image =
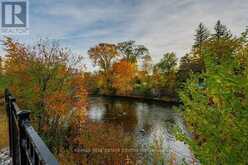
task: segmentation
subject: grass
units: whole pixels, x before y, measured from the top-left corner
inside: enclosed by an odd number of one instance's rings
[[[1,140],[0,141],[0,149],[4,148],[8,146],[8,131],[7,118],[5,113],[1,105],[0,112],[0,136]]]
[[[8,125],[7,120],[8,122],[7,118],[6,111],[5,113],[3,99],[0,99],[0,149],[4,148],[8,146]]]

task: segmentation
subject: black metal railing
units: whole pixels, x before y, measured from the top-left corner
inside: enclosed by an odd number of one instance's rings
[[[9,143],[10,155],[12,158],[12,164],[15,165],[58,165],[58,162],[54,156],[50,151],[37,133],[32,126],[30,120],[28,111],[24,111],[19,108],[14,97],[11,94],[7,88],[5,91],[5,106],[7,113],[8,117],[9,133]]]

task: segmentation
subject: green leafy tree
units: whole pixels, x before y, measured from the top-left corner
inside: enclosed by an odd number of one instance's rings
[[[177,59],[175,53],[171,52],[172,53],[166,53],[160,61],[161,62],[157,63],[154,67],[153,80],[153,86],[155,91],[155,95],[159,97],[170,97],[169,99],[174,98],[175,98],[176,91],[175,93],[176,85],[176,73]],[[168,98],[164,98],[168,101]]]
[[[219,21],[217,21],[217,22],[214,29],[215,29],[215,31],[212,35],[207,42],[207,43],[205,46],[205,50],[207,50],[213,52],[214,52],[214,56],[216,63],[221,63],[221,61],[226,59],[233,55],[238,48],[239,50],[240,44],[240,40],[238,37],[234,37],[231,33],[231,31],[224,25]]]
[[[243,58],[238,57],[239,51],[248,55],[247,48],[247,42],[243,41],[236,51],[230,51],[228,55],[217,63],[216,58],[218,51],[215,49],[206,49],[204,52],[204,58],[206,71],[202,73],[194,74],[192,76],[187,82],[184,89],[180,94],[180,97],[184,105],[184,110],[183,115],[188,128],[192,134],[192,139],[180,135],[179,137],[185,140],[191,147],[195,155],[200,161],[203,164],[226,164],[230,165],[237,164],[248,164],[248,131],[248,125],[246,124],[248,121],[248,85],[248,79],[246,75],[248,74],[248,60]],[[237,45],[228,45],[232,47]]]
[[[154,66],[154,69],[163,74],[164,73],[168,73],[174,71],[175,71],[176,65],[177,65],[177,61],[176,54],[172,52],[170,53],[168,53],[164,54],[163,58],[161,59],[159,63]]]
[[[150,53],[149,52],[147,48],[143,45],[139,45],[135,44],[135,41],[134,41],[130,40],[132,41],[128,41],[122,42],[117,44],[117,48],[122,56],[123,56],[123,59],[128,61],[132,63],[136,63],[138,58],[141,58],[146,55]]]
[[[180,59],[179,68],[179,69],[177,73],[177,81],[178,87],[181,87],[184,82],[190,77],[191,73],[200,73],[204,71],[205,71],[205,66],[204,57],[205,51],[211,51],[215,59],[215,62],[218,63],[223,59],[227,58],[239,48],[240,44],[240,39],[233,37],[232,36],[231,32],[227,29],[228,28],[219,21],[216,22],[214,34],[210,35],[207,28],[202,24],[204,23],[200,23],[196,31],[195,38],[195,43],[194,43],[192,52],[189,53],[184,56]]]
[[[177,74],[177,82],[180,87],[182,84],[182,83],[186,82],[186,81],[190,76],[191,73],[197,70],[197,69],[193,63],[192,56],[191,58],[190,54],[186,54],[185,56],[181,57],[179,64],[179,68]]]

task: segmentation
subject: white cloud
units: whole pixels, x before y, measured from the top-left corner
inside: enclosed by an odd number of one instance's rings
[[[147,45],[147,47],[151,49],[152,54],[155,56],[155,60],[159,59],[165,51],[172,51],[176,52],[179,57],[183,56],[186,52],[190,50],[193,40],[194,31],[198,24],[202,22],[212,29],[214,25],[218,19],[223,20],[223,23],[227,25],[235,34],[238,34],[244,30],[246,25],[248,25],[248,20],[246,16],[248,9],[248,1],[243,0],[231,1],[224,0],[218,1],[198,1],[194,0],[180,1],[172,0],[168,1],[164,0],[156,0],[152,1],[146,0],[138,7],[136,17],[132,22],[130,31],[137,41],[141,42]]]
[[[33,3],[33,7],[30,14],[30,25],[31,29],[30,36],[24,37],[17,37],[22,40],[32,42],[39,37],[47,37],[60,40],[66,46],[81,52],[86,56],[88,48],[100,42],[118,42],[126,40],[135,40],[139,43],[143,44],[149,48],[152,55],[156,62],[161,58],[164,53],[168,51],[174,51],[180,57],[190,50],[193,42],[193,37],[195,29],[200,22],[205,23],[211,30],[218,19],[222,20],[236,35],[242,32],[248,24],[248,0],[242,0],[182,0],[125,0],[85,1],[87,0],[59,1],[42,0],[44,1],[30,2],[31,8]]]

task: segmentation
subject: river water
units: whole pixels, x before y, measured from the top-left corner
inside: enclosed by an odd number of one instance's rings
[[[134,140],[134,147],[151,148],[150,146],[153,146],[154,142],[160,142],[158,144],[166,154],[163,154],[172,161],[181,162],[184,158],[188,163],[192,161],[192,154],[187,145],[180,141],[176,140],[173,134],[173,128],[176,126],[180,127],[184,132],[187,132],[181,118],[177,112],[171,108],[174,106],[156,101],[142,101],[135,99],[120,98],[106,97],[92,97],[89,99],[88,114],[88,121],[93,123],[102,124],[106,123],[113,126],[123,130],[124,134],[128,136],[132,135]],[[108,136],[112,136],[111,130]]]

